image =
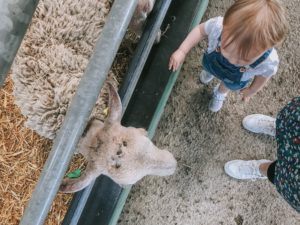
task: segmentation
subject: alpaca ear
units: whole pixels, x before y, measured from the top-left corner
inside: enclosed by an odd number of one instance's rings
[[[121,122],[122,110],[122,106],[120,98],[116,90],[112,84],[108,82],[109,94],[109,112],[106,122],[110,123],[114,123],[116,122],[120,123]]]

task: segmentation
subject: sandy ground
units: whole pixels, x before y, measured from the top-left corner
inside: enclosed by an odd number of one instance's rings
[[[203,52],[206,44],[202,43],[190,53],[171,95],[157,131],[155,139],[158,146],[168,148],[178,158],[178,169],[174,175],[167,178],[147,177],[133,187],[119,221],[120,225],[130,224],[161,225],[167,224],[180,225],[291,225],[300,224],[300,215],[289,206],[277,192],[274,186],[266,180],[254,181],[237,181],[227,176],[223,170],[224,163],[229,160],[236,159],[256,159],[267,158],[272,160],[276,158],[276,143],[272,138],[249,133],[241,127],[242,118],[248,114],[261,113],[275,116],[279,110],[293,97],[299,95],[300,76],[299,72],[300,64],[299,36],[300,32],[300,0],[289,0],[284,3],[288,11],[290,26],[290,32],[286,42],[278,49],[281,61],[280,70],[264,90],[259,93],[247,104],[242,102],[237,94],[231,94],[221,112],[215,114],[208,111],[208,103],[211,91],[216,82],[207,86],[197,84],[198,75],[201,70],[199,63],[200,56]],[[204,19],[224,14],[225,10],[233,2],[229,0],[211,0]]]

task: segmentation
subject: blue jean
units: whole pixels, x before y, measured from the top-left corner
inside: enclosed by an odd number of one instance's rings
[[[215,50],[210,53],[206,52],[203,57],[202,63],[204,70],[211,74],[223,82],[226,87],[231,90],[235,91],[240,90],[246,87],[250,80],[245,81],[241,81],[243,75],[247,68],[243,66],[237,66],[230,63],[221,53],[221,49],[219,45]],[[249,66],[254,68],[266,59],[269,55],[272,49],[268,49],[261,57],[259,57],[256,61]]]
[[[225,79],[219,79],[220,80],[222,81],[227,88],[233,91],[237,91],[245,88],[246,87],[250,80],[245,81],[241,81],[238,83],[230,82]],[[204,69],[205,71],[218,79],[217,75],[215,76],[206,70]]]
[[[232,64],[224,57],[223,56],[220,51],[220,47],[217,48],[217,49],[210,53],[206,52],[203,57],[202,63],[204,70],[218,79],[222,81],[227,88],[233,91],[241,90],[242,89],[247,85],[250,80],[245,81],[241,81],[244,72],[240,69],[243,67],[239,67]]]

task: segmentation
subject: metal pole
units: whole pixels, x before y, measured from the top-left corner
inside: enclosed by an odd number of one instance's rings
[[[0,0],[0,87],[3,85],[7,74],[10,68],[24,36],[35,10],[39,0]]]
[[[80,82],[78,89],[72,101],[62,126],[54,142],[52,149],[44,167],[42,173],[23,216],[20,225],[43,225],[51,205],[60,185],[62,179],[72,158],[75,148],[82,134],[95,103],[112,64],[120,44],[123,38],[136,6],[138,0],[115,0],[100,37],[96,44],[95,49],[87,67],[83,77]]]
[[[126,109],[128,105],[135,88],[143,69],[151,49],[155,41],[158,32],[161,26],[167,12],[172,1],[173,0],[161,0],[156,2],[156,6],[153,10],[152,14],[148,20],[146,28],[148,28],[151,24],[151,29],[145,29],[137,47],[136,52],[132,60],[128,69],[127,74],[128,74],[123,82],[123,85],[120,90],[120,96],[125,96],[122,100],[122,105],[123,109]],[[124,115],[124,110],[123,113]]]

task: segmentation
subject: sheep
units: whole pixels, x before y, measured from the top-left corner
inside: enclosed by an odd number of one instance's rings
[[[122,111],[122,107],[120,99],[117,92],[112,84],[108,83],[110,99],[109,104],[110,111],[108,116],[104,123],[97,119],[93,119],[87,127],[86,132],[80,141],[78,147],[78,151],[87,159],[88,163],[84,173],[78,178],[73,179],[65,178],[60,187],[61,192],[69,193],[78,191],[84,188],[98,176],[104,174],[120,185],[130,185],[135,183],[146,175],[152,175],[165,176],[173,174],[175,171],[177,162],[171,153],[165,150],[158,149],[150,140],[147,136],[147,131],[141,128],[125,127],[120,124]]]
[[[54,139],[63,121],[71,100],[74,95],[92,52],[96,41],[99,36],[105,23],[106,18],[109,12],[113,0],[58,0],[54,1],[50,0],[40,0],[37,9],[24,39],[13,64],[12,69],[12,78],[14,82],[14,95],[16,104],[18,105],[22,113],[26,118],[25,126],[35,131],[40,135],[49,139]],[[140,35],[147,16],[153,8],[154,0],[139,0],[138,4],[131,22],[129,28]],[[104,118],[105,98],[105,94],[102,92],[97,101],[92,113],[91,117]],[[109,74],[108,80],[117,85],[116,75],[112,69]]]
[[[148,16],[151,12],[156,1],[157,0],[139,0],[137,4],[137,6],[131,21],[129,25],[129,30],[133,31],[138,37],[140,37],[142,33]],[[161,31],[159,30],[157,34],[155,42],[158,43],[159,43],[161,36]]]

